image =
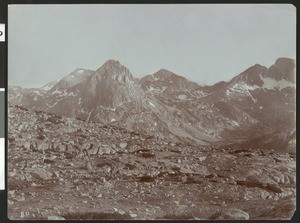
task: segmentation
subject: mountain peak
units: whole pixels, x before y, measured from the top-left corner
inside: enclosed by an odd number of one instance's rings
[[[244,71],[243,72],[232,79],[231,79],[229,83],[234,84],[239,82],[240,83],[241,83],[247,84],[251,86],[258,85],[256,86],[261,86],[263,85],[263,81],[261,80],[260,75],[264,75],[264,74],[267,70],[267,68],[266,67],[259,64],[256,64],[252,66]]]
[[[57,83],[57,81],[51,81],[53,82],[49,82],[42,86],[41,89],[45,90],[46,91],[47,91],[54,87]]]
[[[295,62],[295,60],[290,58],[282,57],[281,57],[277,59],[275,63],[276,64],[288,63],[293,65]]]
[[[281,57],[276,60],[275,64],[274,64],[269,68],[267,73],[266,76],[274,79],[278,81],[284,79],[291,82],[295,83],[296,74],[295,71],[296,63],[295,65],[295,60],[290,58]]]
[[[98,70],[102,68],[103,69],[105,69],[111,71],[122,71],[129,70],[126,67],[121,64],[118,60],[110,59],[104,63]]]
[[[158,72],[157,70],[157,74],[159,72],[163,72],[172,73],[174,73],[164,68],[161,68]]]
[[[170,71],[166,69],[163,68],[159,70],[152,75],[155,77],[161,78],[159,77],[165,78],[180,77],[180,76],[171,71]]]
[[[82,68],[76,68],[76,69],[72,71],[69,75],[78,74],[80,74],[85,73],[83,72],[87,70],[86,69]]]
[[[72,87],[82,82],[88,78],[94,71],[92,70],[88,70],[81,68],[77,68],[69,74],[61,79],[57,84],[55,84],[53,88],[50,88],[54,90],[59,89],[64,89]]]
[[[121,64],[118,60],[110,59],[103,64],[103,65],[108,66],[121,66]]]
[[[164,68],[163,68],[159,70],[155,73],[159,73],[170,74],[174,74],[174,73]]]
[[[112,59],[111,59],[107,61],[97,70],[97,74],[98,73],[102,75],[117,75],[115,74],[121,75],[119,74],[125,75],[123,74],[129,75],[129,74],[131,75],[128,68],[122,65],[119,61]]]
[[[278,58],[275,63],[275,64],[284,74],[293,73],[296,65],[295,62],[295,60],[290,58],[286,58],[282,57],[283,58]]]
[[[120,62],[116,60],[111,59],[107,61],[99,68],[97,70],[94,74],[94,78],[101,80],[102,78],[107,79],[111,79],[113,80],[125,82],[129,80],[132,81],[134,80],[132,75],[127,67],[123,66]]]

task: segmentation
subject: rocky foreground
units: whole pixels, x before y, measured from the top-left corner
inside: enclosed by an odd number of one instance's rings
[[[10,219],[18,220],[23,219],[176,219],[278,219],[290,219],[295,212],[296,164],[294,154],[275,152],[271,150],[264,150],[247,147],[238,149],[234,147],[226,146],[214,148],[167,142],[160,139],[125,130],[114,126],[77,120],[25,109],[21,107],[9,106],[8,125],[9,138],[8,161],[8,215]]]

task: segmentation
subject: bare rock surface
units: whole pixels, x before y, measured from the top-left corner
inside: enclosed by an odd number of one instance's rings
[[[219,211],[210,217],[210,219],[215,220],[231,220],[229,219],[238,220],[249,220],[249,214],[241,210],[237,209],[225,209],[221,211]]]
[[[279,220],[290,219],[295,211],[296,173],[295,156],[289,153],[245,147],[241,148],[226,146],[215,147],[194,145],[187,143],[177,143],[127,130],[111,125],[106,125],[62,117],[59,122],[48,124],[49,117],[56,117],[52,114],[27,110],[9,105],[9,130],[10,134],[8,156],[8,215],[10,219],[19,220],[32,219],[36,220],[57,219],[134,219],[220,219],[251,220],[274,219]],[[41,140],[41,130],[44,138]]]

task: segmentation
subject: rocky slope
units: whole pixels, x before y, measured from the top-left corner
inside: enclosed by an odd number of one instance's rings
[[[165,104],[175,107],[180,110],[183,116],[191,117],[191,124],[200,128],[207,135],[222,139],[226,141],[234,139],[251,138],[262,134],[271,133],[285,129],[295,130],[295,97],[296,93],[295,76],[295,64],[294,60],[286,58],[280,58],[269,68],[256,64],[243,72],[228,82],[220,82],[212,86],[200,86],[166,70],[161,70],[153,75],[149,75],[141,79],[140,83],[142,87],[146,92]]]
[[[269,219],[290,219],[295,211],[296,169],[295,156],[282,151],[273,151],[255,147],[235,147],[225,146],[216,148],[195,146],[187,143],[175,143],[121,128],[113,125],[82,121],[74,118],[63,117],[53,114],[31,110],[18,106],[8,105],[8,128],[9,136],[8,159],[8,215],[10,219],[19,220],[68,219],[182,219],[232,219],[241,220],[252,219],[256,220]]]
[[[227,82],[221,82],[211,86],[201,86],[165,69],[160,70],[152,75],[148,75],[140,79],[134,78],[128,69],[117,61],[113,60],[108,61],[95,71],[82,69],[77,69],[62,79],[51,88],[24,89],[19,87],[9,87],[9,101],[13,104],[36,110],[50,112],[67,117],[74,117],[89,121],[105,123],[112,123],[117,126],[121,126],[131,131],[138,131],[143,133],[157,136],[166,140],[172,140],[176,142],[184,141],[194,144],[203,145],[251,139],[260,135],[273,134],[284,129],[291,132],[295,127],[295,61],[287,58],[280,58],[269,68],[256,64]]]
[[[279,58],[269,69],[260,65],[256,65],[248,69],[230,81],[227,86],[221,92],[221,96],[226,96],[230,103],[246,112],[267,127],[278,130],[289,127],[295,127],[295,107],[296,103],[295,98],[296,93],[295,74],[295,64],[293,60],[285,58]]]

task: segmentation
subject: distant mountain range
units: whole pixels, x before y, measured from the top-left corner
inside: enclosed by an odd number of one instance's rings
[[[96,70],[77,69],[58,81],[51,82],[40,88],[23,88],[19,86],[9,86],[8,91],[10,104],[24,107],[30,109],[43,111],[63,116],[72,117],[88,121],[121,126],[132,131],[138,131],[144,134],[151,135],[164,139],[189,142],[195,144],[203,145],[233,142],[241,142],[261,136],[281,132],[293,132],[295,128],[296,108],[295,60],[287,58],[279,58],[273,65],[268,68],[257,64],[249,68],[228,82],[223,81],[211,86],[201,86],[168,70],[162,69],[153,74],[140,78],[134,78],[128,69],[117,61],[109,60]]]

